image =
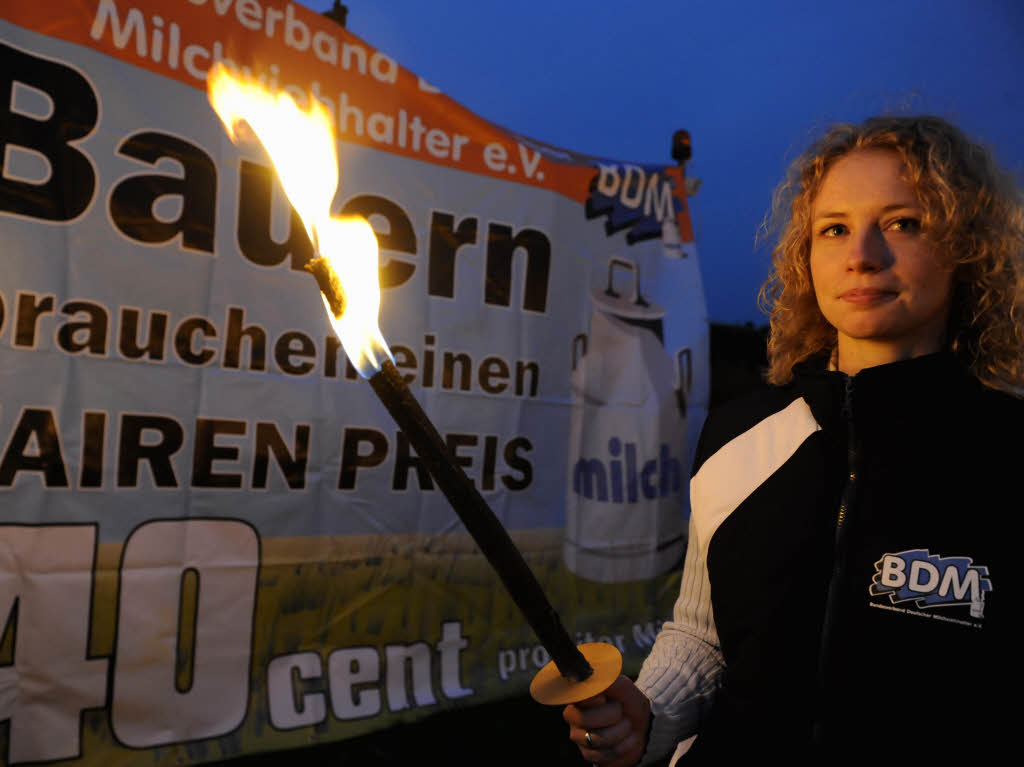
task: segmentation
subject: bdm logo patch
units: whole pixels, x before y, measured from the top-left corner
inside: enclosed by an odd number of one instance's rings
[[[961,606],[969,606],[970,617],[976,619],[983,618],[985,592],[993,591],[987,567],[973,564],[972,558],[963,556],[945,557],[930,554],[927,549],[914,549],[895,553],[886,553],[875,564],[875,571],[869,591],[872,596],[888,595],[891,605],[903,604],[921,610]]]

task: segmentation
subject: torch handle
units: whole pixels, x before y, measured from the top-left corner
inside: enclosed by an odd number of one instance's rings
[[[564,677],[581,681],[591,676],[593,669],[562,625],[558,616],[526,562],[503,526],[469,478],[455,460],[444,441],[411,392],[401,374],[390,361],[385,361],[380,371],[369,378],[369,383],[405,435],[491,565],[495,569],[509,593]]]

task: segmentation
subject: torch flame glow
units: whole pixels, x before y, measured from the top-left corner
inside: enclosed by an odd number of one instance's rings
[[[334,316],[325,297],[324,303],[337,335],[353,365],[365,379],[377,372],[386,358],[394,360],[378,326],[378,316],[381,298],[378,275],[378,243],[374,231],[365,219],[357,216],[328,218],[318,230],[321,251],[337,274],[344,288],[346,301],[345,311],[340,318]]]
[[[308,109],[300,109],[291,96],[282,92],[275,95],[257,82],[234,76],[218,62],[209,71],[207,82],[210,103],[222,121],[232,141],[239,142],[235,127],[240,122],[247,123],[265,148],[275,167],[286,195],[301,219],[318,255],[328,261],[340,280],[345,293],[345,310],[340,318],[335,317],[325,298],[324,303],[335,330],[350,360],[363,377],[370,377],[391,354],[378,327],[380,292],[378,277],[378,242],[367,220],[357,217],[332,217],[329,212],[339,181],[336,141],[328,111],[311,95]]]

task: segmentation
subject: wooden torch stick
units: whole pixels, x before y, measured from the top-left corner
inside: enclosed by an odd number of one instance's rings
[[[602,691],[616,678],[621,668],[621,656],[613,646],[591,643],[582,646],[588,656],[574,643],[540,585],[506,530],[457,461],[392,362],[386,359],[380,369],[368,379],[372,389],[404,434],[498,576],[552,660],[536,677],[531,688],[532,695],[542,703],[559,704],[583,699]],[[312,273],[335,316],[340,317],[346,305],[339,279],[325,258],[317,257],[307,264],[306,269]],[[597,665],[597,674],[588,657]]]
[[[572,640],[520,552],[485,500],[452,455],[446,444],[410,390],[395,365],[386,359],[379,371],[368,379],[373,390],[401,429],[492,567],[496,571],[510,595],[555,663],[562,675],[575,681],[583,681],[591,676],[593,669]]]

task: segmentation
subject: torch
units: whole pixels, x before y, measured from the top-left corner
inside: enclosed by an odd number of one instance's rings
[[[494,570],[552,660],[535,676],[529,691],[541,704],[558,705],[580,701],[606,690],[621,672],[622,658],[616,647],[605,643],[575,645],[514,542],[457,461],[399,373],[377,323],[380,306],[377,237],[367,221],[359,217],[334,217],[329,213],[339,180],[336,140],[328,111],[311,95],[307,109],[301,109],[287,93],[272,94],[260,84],[234,76],[218,62],[208,74],[208,97],[232,140],[237,141],[236,125],[246,122],[270,156],[287,197],[302,220],[316,255],[306,267],[316,279],[331,323],[350,361],[392,416]]]

